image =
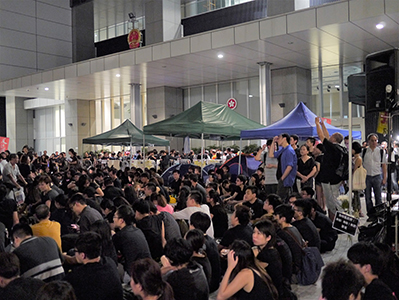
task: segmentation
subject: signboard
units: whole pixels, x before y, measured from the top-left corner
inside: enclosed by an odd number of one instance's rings
[[[353,236],[355,235],[358,227],[359,221],[360,220],[351,215],[341,212],[337,211],[335,215],[335,218],[333,224],[333,228],[342,232],[349,234]]]
[[[130,49],[134,49],[140,47],[141,36],[141,32],[137,29],[133,29],[129,32],[127,40],[128,38],[129,47]]]
[[[0,152],[4,152],[4,151],[8,150],[9,142],[9,138],[5,137],[0,137]]]
[[[237,106],[237,100],[233,98],[231,98],[227,100],[227,105],[230,109],[234,110]]]
[[[377,133],[384,134],[384,135],[388,134],[388,120],[389,116],[388,112],[380,112],[379,114],[379,118],[377,128]]]

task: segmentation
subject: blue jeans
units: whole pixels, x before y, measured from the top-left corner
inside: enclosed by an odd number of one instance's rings
[[[371,176],[367,175],[366,178],[366,192],[365,196],[367,213],[368,214],[370,213],[374,206],[372,200],[371,190],[372,188],[374,193],[375,199],[375,205],[378,205],[382,203],[381,196],[381,186],[382,182],[381,175]]]

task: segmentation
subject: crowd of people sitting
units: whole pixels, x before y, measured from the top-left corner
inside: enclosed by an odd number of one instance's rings
[[[19,154],[1,153],[2,179],[0,191],[0,299],[94,299],[209,299],[209,293],[217,293],[217,299],[297,299],[290,286],[297,283],[297,275],[303,271],[303,248],[312,247],[321,253],[333,250],[338,236],[323,206],[314,197],[317,191],[312,180],[321,173],[310,152],[310,145],[301,146],[295,165],[290,161],[297,156],[289,135],[283,134],[269,142],[263,149],[270,148],[266,155],[260,150],[255,158],[265,163],[249,178],[240,174],[233,182],[228,166],[209,173],[208,179],[201,176],[201,168],[192,166],[186,175],[176,170],[167,184],[155,169],[127,168],[123,171],[100,164],[88,167],[80,163],[73,149],[69,150],[70,159],[52,153],[53,163],[50,157],[38,159],[25,147]],[[372,251],[354,245],[347,254],[352,263],[340,262],[326,268],[322,278],[326,282],[332,281],[330,273],[348,267],[360,280],[342,283],[342,292],[348,286],[349,293],[339,298],[331,298],[331,289],[323,284],[323,296],[327,299],[357,299],[361,285],[367,286],[366,295],[378,289],[387,295],[384,299],[392,299],[392,291],[397,292],[397,270],[388,261],[392,253],[373,248],[376,254],[370,258],[365,253]],[[23,193],[23,200],[18,202],[19,192]],[[33,168],[36,159],[37,169]]]

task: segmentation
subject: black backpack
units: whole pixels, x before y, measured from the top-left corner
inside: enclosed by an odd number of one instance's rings
[[[344,147],[340,145],[336,145],[337,149],[340,153],[340,158],[338,166],[335,172],[335,174],[339,176],[341,179],[342,180],[347,180],[349,175],[348,165],[349,163],[349,155],[346,147]]]

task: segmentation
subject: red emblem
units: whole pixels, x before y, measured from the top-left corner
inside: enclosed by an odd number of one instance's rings
[[[228,107],[233,110],[237,107],[237,103],[236,99],[232,98],[230,98],[229,100],[228,98],[227,105]]]

